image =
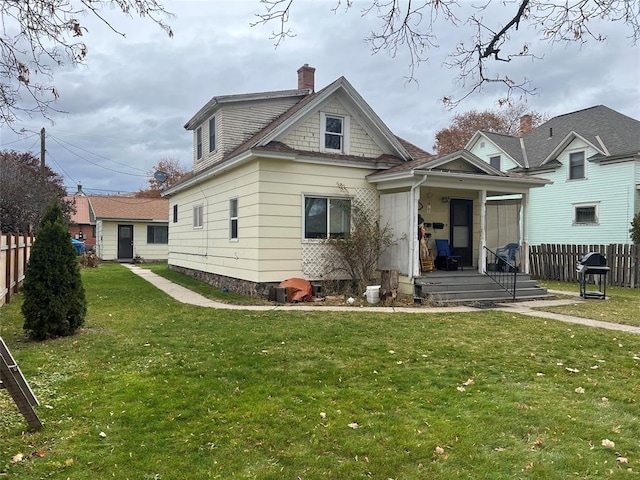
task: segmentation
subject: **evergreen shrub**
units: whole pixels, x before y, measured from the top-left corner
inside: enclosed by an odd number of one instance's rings
[[[37,231],[36,238],[26,270],[24,283],[22,289],[24,298],[22,310],[25,320],[23,328],[30,337],[36,340],[42,340],[54,337],[72,335],[83,323],[87,311],[85,293],[82,283],[76,251],[72,244],[67,224],[60,206],[56,203],[48,208]]]

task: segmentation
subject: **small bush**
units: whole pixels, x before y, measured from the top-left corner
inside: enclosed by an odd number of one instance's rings
[[[631,223],[631,227],[632,227],[629,231],[631,235],[632,242],[636,245],[640,245],[640,212],[638,212],[634,217],[633,221]]]
[[[86,300],[75,249],[72,245],[67,226],[60,205],[54,204],[48,208],[39,227],[26,270],[23,288],[24,299],[22,310],[25,320],[23,328],[32,339],[41,340],[53,337],[71,335],[83,324],[86,313]]]

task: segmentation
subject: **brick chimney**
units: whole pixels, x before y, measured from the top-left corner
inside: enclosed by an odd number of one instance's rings
[[[520,117],[520,136],[523,136],[532,130],[533,124],[533,118],[531,114],[527,114]]]
[[[298,76],[298,89],[308,89],[314,92],[315,86],[314,75],[316,68],[311,67],[307,64],[305,64],[297,70]]]

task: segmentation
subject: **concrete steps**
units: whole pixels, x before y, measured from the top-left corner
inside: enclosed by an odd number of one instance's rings
[[[511,301],[513,296],[488,276],[480,274],[476,271],[435,271],[415,279],[414,285],[414,295],[417,301],[421,299],[436,303],[489,303]],[[549,298],[550,296],[545,288],[541,287],[537,281],[531,279],[530,275],[518,273],[516,281],[516,301],[520,301]]]

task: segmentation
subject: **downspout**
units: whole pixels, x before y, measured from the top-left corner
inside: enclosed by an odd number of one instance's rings
[[[419,247],[417,236],[417,213],[416,209],[419,199],[419,188],[427,181],[427,175],[423,173],[421,181],[411,187],[410,194],[410,199],[411,203],[410,208],[410,229],[412,241],[410,243],[410,248],[409,267],[408,272],[411,279],[412,279],[419,274],[419,270],[416,260],[416,253]],[[415,175],[415,171],[412,170],[412,175]],[[418,192],[418,196],[416,199],[416,192]]]

